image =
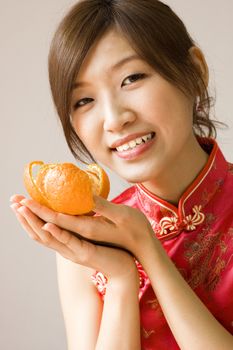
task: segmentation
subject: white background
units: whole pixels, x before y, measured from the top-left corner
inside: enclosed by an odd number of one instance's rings
[[[19,0],[0,0],[0,103],[1,110],[0,137],[0,172],[1,176],[0,189],[0,233],[0,270],[1,276],[0,299],[0,348],[6,350],[66,350],[65,333],[57,289],[55,254],[30,240],[19,225],[9,207],[9,197],[15,193],[26,194],[22,181],[23,168],[26,163],[35,159],[51,162],[74,161],[65,143],[59,123],[54,111],[49,89],[47,73],[47,58],[51,37],[59,21],[74,1],[64,0]],[[215,110],[218,119],[230,125],[229,130],[223,132],[219,131],[217,140],[227,160],[233,163],[233,108],[232,104],[233,58],[233,26],[232,22],[233,4],[231,0],[214,1],[210,0],[197,0],[193,1],[179,0],[165,1],[179,15],[186,25],[191,35],[204,52],[210,71],[210,92],[217,97]],[[129,185],[110,173],[112,187],[110,198],[112,198]]]

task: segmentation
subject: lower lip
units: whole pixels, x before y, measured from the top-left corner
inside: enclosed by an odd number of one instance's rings
[[[120,152],[116,151],[114,151],[118,157],[128,160],[131,160],[136,158],[142,154],[146,151],[151,148],[155,141],[156,136],[154,136],[154,138],[149,141],[148,141],[145,143],[143,143],[133,149],[125,151]]]

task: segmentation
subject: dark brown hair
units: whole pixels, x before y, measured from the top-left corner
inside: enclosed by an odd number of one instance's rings
[[[94,43],[108,30],[114,27],[124,35],[136,53],[152,67],[165,79],[177,87],[187,96],[192,96],[195,100],[193,108],[193,129],[196,136],[217,137],[216,124],[227,125],[218,121],[210,119],[210,109],[214,103],[214,98],[210,97],[200,72],[192,60],[188,50],[193,46],[197,46],[187,31],[185,25],[169,6],[157,0],[82,0],[73,6],[57,28],[51,44],[49,56],[49,76],[52,94],[56,109],[61,122],[67,143],[74,157],[86,164],[85,158],[90,162],[95,160],[78,137],[71,123],[70,116],[72,87],[83,61]]]

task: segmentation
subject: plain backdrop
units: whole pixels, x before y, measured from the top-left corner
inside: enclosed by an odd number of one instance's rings
[[[65,331],[58,297],[56,274],[55,253],[31,241],[18,223],[9,207],[9,197],[15,193],[26,194],[22,181],[22,173],[24,165],[31,160],[40,159],[46,162],[75,161],[66,145],[52,102],[47,78],[47,58],[51,37],[59,21],[74,1],[64,0],[10,0],[6,1],[0,0],[0,131],[0,172],[1,176],[0,187],[0,270],[1,276],[0,299],[0,348],[6,350],[66,350]],[[216,96],[215,112],[219,120],[229,124],[229,130],[219,131],[217,140],[227,160],[233,163],[233,95],[232,91],[233,71],[233,26],[232,22],[233,4],[232,0],[213,1],[209,0],[167,0],[166,3],[172,7],[185,23],[190,33],[204,52],[210,71],[210,92]],[[108,171],[112,186],[110,200],[129,185]]]

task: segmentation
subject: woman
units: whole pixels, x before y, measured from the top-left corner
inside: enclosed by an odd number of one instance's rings
[[[233,200],[228,196],[233,187],[233,166],[226,161],[216,141],[215,122],[210,119],[211,99],[208,94],[208,67],[202,52],[190,37],[183,23],[166,4],[155,0],[117,0],[113,1],[85,0],[76,4],[60,23],[52,42],[49,58],[49,71],[51,88],[55,105],[62,124],[67,142],[74,156],[81,161],[101,162],[133,185],[111,202],[95,197],[97,217],[83,216],[75,217],[57,213],[19,195],[13,196],[13,208],[20,223],[32,238],[57,252],[59,287],[67,334],[69,350],[80,349],[196,349],[233,349],[232,326],[232,276],[233,228],[232,210]],[[78,238],[69,231],[80,233],[85,238],[109,242],[119,248],[99,246]]]

